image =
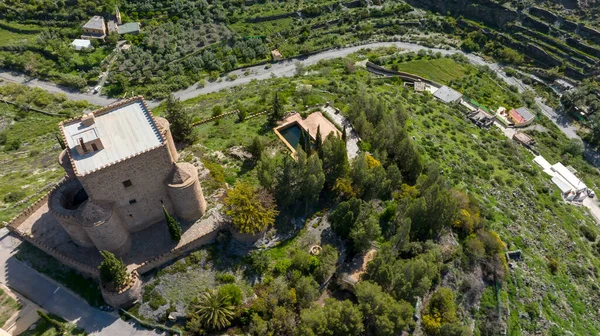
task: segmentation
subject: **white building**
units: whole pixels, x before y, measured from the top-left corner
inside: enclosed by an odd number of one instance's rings
[[[588,196],[588,189],[584,182],[580,180],[577,176],[561,163],[559,162],[553,165],[550,164],[546,159],[541,156],[537,156],[533,161],[541,167],[547,175],[552,176],[552,181],[560,190],[566,200],[581,202]]]
[[[75,39],[71,44],[75,49],[79,51],[80,50],[91,49],[93,48],[90,40],[80,39]]]

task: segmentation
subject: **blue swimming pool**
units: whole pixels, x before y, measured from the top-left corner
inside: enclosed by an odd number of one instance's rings
[[[283,129],[279,129],[278,131],[293,148],[296,148],[299,143],[301,135],[301,129],[298,125],[298,124],[295,123],[291,125],[290,126]]]

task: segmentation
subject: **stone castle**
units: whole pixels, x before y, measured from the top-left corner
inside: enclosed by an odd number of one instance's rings
[[[178,163],[178,154],[166,119],[153,116],[142,97],[136,97],[61,123],[60,129],[66,149],[59,155],[59,161],[70,179],[49,195],[49,210],[76,244],[83,247],[105,250],[121,255],[128,252],[132,243],[131,233],[145,229],[164,220],[163,207],[183,221],[193,221],[203,216],[206,209],[206,204],[195,167],[188,163]]]

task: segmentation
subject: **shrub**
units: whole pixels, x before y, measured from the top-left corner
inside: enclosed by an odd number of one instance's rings
[[[590,227],[585,225],[582,225],[579,227],[581,232],[586,239],[591,242],[595,242],[597,238],[597,233],[591,228]]]
[[[230,305],[234,305],[236,306],[241,304],[242,302],[242,294],[241,290],[237,285],[233,284],[228,284],[221,286],[219,289],[219,294],[225,298],[227,300]]]
[[[19,149],[21,145],[21,141],[17,139],[12,139],[14,140],[7,141],[5,145],[5,151],[10,151],[17,150]]]
[[[218,273],[216,276],[216,278],[219,282],[224,283],[233,283],[236,281],[236,277],[232,274],[228,273]]]
[[[19,201],[24,198],[26,194],[24,191],[20,190],[12,192],[11,192],[5,195],[3,199],[4,202],[7,203],[15,203]]]
[[[548,267],[550,271],[553,275],[556,275],[558,271],[559,265],[558,261],[556,259],[549,257],[548,258]]]
[[[271,262],[271,260],[268,254],[264,252],[258,251],[254,251],[250,256],[250,264],[251,266],[253,271],[260,275],[263,275],[267,270]]]

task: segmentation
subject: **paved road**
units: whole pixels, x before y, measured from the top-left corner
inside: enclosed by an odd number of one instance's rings
[[[63,93],[71,100],[86,100],[92,104],[102,106],[109,105],[117,100],[98,95],[94,95],[90,93],[82,93],[61,87],[53,83],[41,80],[29,78],[21,74],[17,74],[4,70],[0,70],[0,78],[4,80],[0,85],[7,83],[17,83],[25,85],[29,87],[38,87],[53,93]]]
[[[186,100],[200,95],[219,91],[224,89],[246,84],[253,80],[264,80],[272,76],[283,77],[290,77],[296,74],[296,61],[306,66],[314,65],[320,61],[343,57],[365,48],[373,48],[394,46],[409,51],[430,50],[434,52],[439,52],[443,55],[458,54],[463,54],[475,65],[486,65],[508,84],[516,86],[520,93],[531,88],[515,77],[508,77],[500,65],[496,63],[488,63],[481,57],[471,54],[467,54],[460,50],[448,50],[425,47],[417,44],[404,42],[377,42],[356,46],[330,50],[310,56],[296,58],[273,64],[268,69],[263,66],[256,66],[234,71],[230,73],[239,76],[234,80],[208,83],[203,87],[195,84],[186,89],[175,92],[174,95],[182,100]],[[92,104],[104,106],[117,100],[102,96],[69,91],[48,82],[35,79],[29,80],[24,76],[0,71],[0,77],[8,81],[16,82],[45,89],[52,92],[61,92],[66,94],[69,99],[76,100],[87,100]],[[552,120],[567,137],[571,139],[580,137],[576,134],[576,128],[566,116],[544,104],[539,96],[536,101],[542,112]],[[600,154],[595,150],[586,146],[585,156],[596,166],[600,166]],[[150,101],[148,106],[153,107],[157,106],[160,102],[156,101]],[[246,77],[243,73],[249,73]]]
[[[103,312],[88,305],[85,301],[52,280],[44,276],[17,260],[14,256],[17,248],[21,241],[9,234],[7,229],[0,229],[0,281],[31,300],[48,311],[76,324],[90,334],[112,336],[152,336],[161,334],[141,328],[121,320],[118,316]]]

